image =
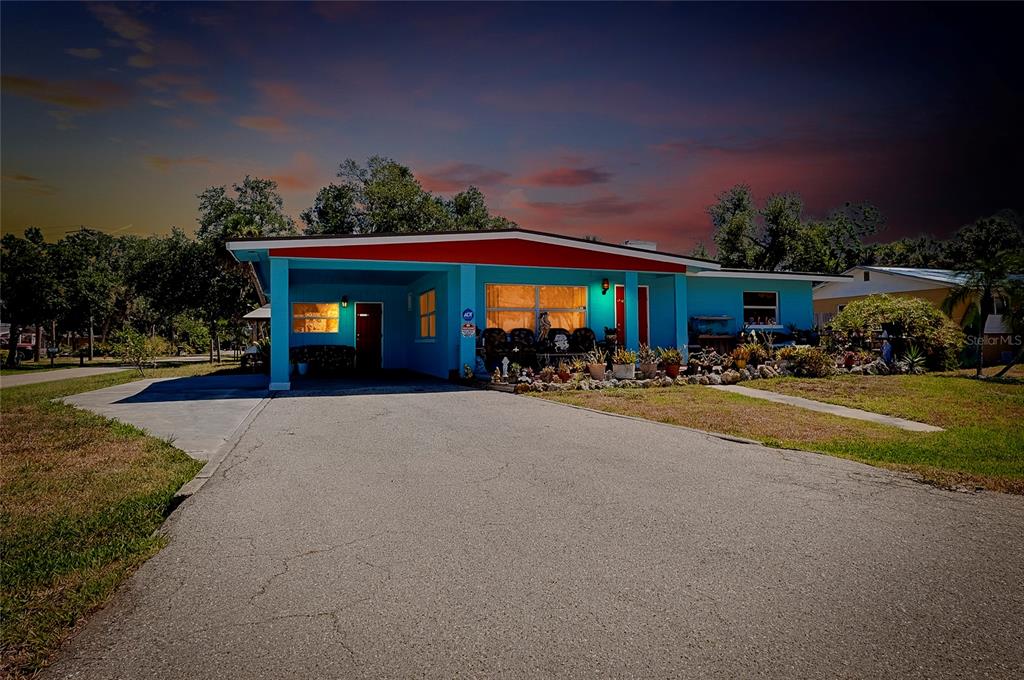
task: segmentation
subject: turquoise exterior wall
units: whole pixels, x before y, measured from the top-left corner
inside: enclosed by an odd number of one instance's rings
[[[474,358],[474,341],[461,338],[462,310],[468,306],[474,313],[474,323],[482,329],[486,324],[486,285],[490,283],[586,286],[588,294],[587,324],[600,338],[605,328],[615,326],[615,285],[627,285],[627,309],[631,303],[630,284],[649,287],[649,336],[652,346],[685,346],[688,340],[687,327],[691,315],[728,315],[734,319],[730,332],[737,332],[742,324],[743,291],[774,291],[779,293],[779,322],[809,329],[813,322],[812,284],[808,281],[663,275],[548,268],[402,263],[291,260],[272,258],[269,274],[272,320],[272,384],[288,389],[287,347],[315,344],[355,345],[355,308],[357,302],[383,302],[383,368],[407,369],[444,378]],[[297,302],[340,302],[343,296],[349,298],[348,308],[341,308],[338,333],[297,334],[291,331],[291,304]],[[433,339],[419,337],[418,295],[432,289],[436,292],[437,334]],[[602,294],[601,281],[609,279],[609,292]],[[281,335],[288,338],[287,344],[276,341]],[[284,299],[276,292],[283,289],[287,291]]]
[[[813,324],[812,282],[806,281],[793,281],[747,278],[688,277],[688,316],[699,316],[728,315],[734,318],[730,332],[738,332],[742,326],[743,291],[774,291],[779,293],[779,324],[784,325],[793,324],[802,329],[810,329]]]

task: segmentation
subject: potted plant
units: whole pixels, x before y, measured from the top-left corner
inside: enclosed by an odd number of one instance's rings
[[[570,365],[570,369],[572,373],[576,373],[581,374],[585,373],[587,369],[587,365],[585,361],[579,357],[575,357],[572,361]]]
[[[557,372],[559,378],[562,382],[566,382],[570,379],[571,375],[570,367],[568,363],[564,361],[560,361],[558,365]]]
[[[595,347],[595,348],[586,354],[585,359],[588,371],[593,379],[601,381],[605,380],[606,376],[606,359],[605,354],[602,350]]]
[[[540,370],[537,376],[540,381],[546,383],[551,383],[556,373],[555,368],[547,366]]]
[[[735,365],[738,369],[744,369],[750,357],[750,351],[747,344],[737,346],[733,351],[732,355]]]
[[[508,382],[514,385],[518,383],[522,369],[521,365],[515,362],[513,362],[508,369]]]
[[[682,355],[679,349],[673,347],[663,348],[659,347],[657,350],[658,357],[664,366],[665,370],[667,376],[674,379],[679,375],[682,359]]]
[[[658,360],[655,352],[649,345],[641,344],[637,355],[640,366],[641,375],[646,378],[652,378],[657,376],[657,364]]]
[[[619,347],[615,352],[612,358],[612,367],[613,377],[620,380],[629,379],[634,379],[635,375],[637,356],[636,352]]]

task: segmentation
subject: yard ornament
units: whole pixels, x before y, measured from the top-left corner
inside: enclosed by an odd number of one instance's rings
[[[502,359],[501,363],[502,369],[502,376],[507,379],[508,377],[508,370],[510,362],[507,356]]]

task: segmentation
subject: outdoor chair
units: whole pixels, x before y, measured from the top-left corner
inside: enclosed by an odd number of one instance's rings
[[[597,345],[597,341],[596,336],[592,329],[585,327],[581,327],[573,331],[570,336],[570,351],[573,353],[585,353],[594,349]]]
[[[502,328],[492,327],[484,329],[480,337],[480,343],[481,351],[486,367],[490,371],[499,366],[502,358],[508,354],[509,346],[507,335]]]
[[[509,332],[509,355],[510,361],[517,363],[524,367],[537,368],[537,345],[535,335],[533,329],[523,328],[516,328]]]

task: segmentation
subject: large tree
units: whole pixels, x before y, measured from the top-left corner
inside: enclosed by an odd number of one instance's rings
[[[306,234],[396,233],[479,230],[515,227],[515,223],[490,213],[482,192],[473,185],[449,198],[430,193],[422,187],[410,168],[388,158],[373,156],[363,165],[352,159],[345,160],[339,167],[338,176],[341,182],[330,184],[319,191],[312,206],[301,214]]]
[[[713,238],[717,248],[717,257],[723,266],[745,268],[752,267],[755,261],[756,211],[752,194],[749,185],[738,185],[716,196],[716,203],[708,208],[714,230]]]
[[[330,184],[320,189],[311,207],[301,213],[300,217],[306,225],[304,231],[307,235],[328,234],[350,234],[362,232],[363,216],[358,206],[359,193],[355,187],[348,184]]]
[[[45,243],[41,231],[36,228],[29,228],[24,233],[24,239],[12,234],[5,234],[2,238],[2,257],[3,265],[0,272],[0,307],[3,319],[10,324],[7,366],[14,366],[17,360],[17,346],[21,331],[25,326],[33,324],[37,325],[52,318],[59,300],[59,287],[51,247]]]
[[[293,219],[284,212],[283,201],[278,192],[276,182],[246,175],[242,183],[233,185],[234,196],[230,195],[224,186],[209,187],[199,195],[199,228],[197,235],[200,241],[213,244],[224,268],[240,268],[244,270],[261,304],[266,304],[266,299],[251,263],[239,264],[229,257],[224,248],[225,241],[235,238],[279,236],[297,234]]]
[[[1024,221],[1020,215],[1011,211],[1005,211],[996,215],[981,219],[960,229],[949,244],[949,249],[955,260],[955,269],[961,272],[962,280],[950,293],[944,304],[946,311],[951,312],[954,307],[964,301],[970,302],[969,312],[961,322],[969,329],[976,352],[976,375],[981,376],[983,368],[984,329],[988,318],[995,308],[995,298],[1002,298],[1012,285],[1012,277],[1024,261]]]

